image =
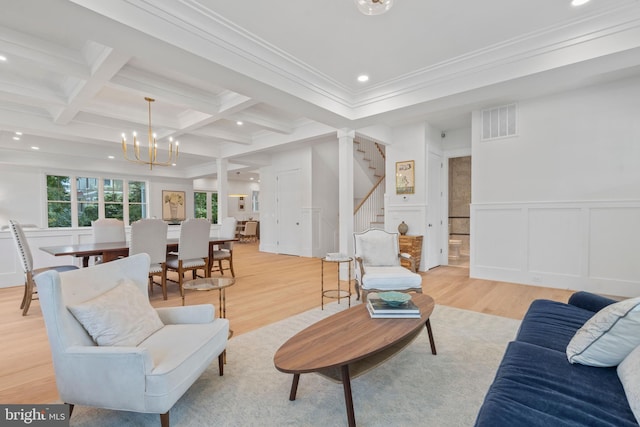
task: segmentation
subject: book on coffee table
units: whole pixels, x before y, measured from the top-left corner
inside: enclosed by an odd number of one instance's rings
[[[420,312],[415,312],[411,310],[408,311],[398,310],[394,312],[376,312],[371,303],[367,303],[366,306],[371,318],[420,318]]]
[[[415,313],[419,314],[420,312],[417,306],[410,300],[403,304],[396,306],[389,305],[376,295],[370,295],[367,299],[367,304],[371,305],[372,310],[376,313],[386,313],[390,314],[405,313]]]

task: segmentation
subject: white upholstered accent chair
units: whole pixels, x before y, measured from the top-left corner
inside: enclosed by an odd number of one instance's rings
[[[227,319],[216,318],[215,307],[209,304],[204,305],[169,307],[154,309],[149,305],[147,289],[149,258],[145,253],[94,266],[62,273],[48,272],[38,275],[36,279],[40,292],[41,306],[51,349],[57,387],[61,401],[73,405],[80,405],[136,412],[161,414],[161,426],[169,426],[169,411],[217,356],[219,373],[223,376],[223,353],[227,344],[229,324]],[[141,292],[145,309],[161,320],[159,328],[136,345],[97,345],[87,331],[68,308],[100,298],[127,281],[133,292]],[[110,326],[130,313],[128,300],[120,298],[124,306],[120,309],[117,302],[109,304]],[[105,316],[106,306],[98,305],[98,315]]]
[[[366,296],[368,292],[398,291],[403,292],[413,291],[422,293],[422,277],[415,272],[415,262],[410,254],[400,254],[399,249],[399,242],[398,233],[391,233],[377,229],[371,229],[358,233],[354,233],[354,239],[356,290],[359,299],[362,290],[362,299],[366,302]],[[409,260],[412,266],[411,270],[401,266],[401,258]]]
[[[113,218],[105,218],[92,221],[92,230],[94,243],[103,243],[122,242],[126,241],[126,236],[124,222],[121,220]],[[102,261],[101,255],[94,258],[94,263],[101,263]]]
[[[76,265],[67,265],[44,267],[36,269],[33,268],[33,257],[26,237],[20,223],[14,220],[9,220],[9,225],[25,276],[25,285],[23,298],[20,307],[23,311],[21,315],[26,316],[30,307],[33,295],[37,293],[37,288],[34,279],[36,275],[49,270],[66,271],[77,269]]]
[[[141,219],[131,224],[131,235],[129,249],[129,256],[140,253],[147,253],[150,257],[149,280],[149,290],[153,295],[154,282],[154,276],[160,276],[161,281],[159,285],[162,290],[164,300],[167,300],[166,271],[167,243],[167,235],[168,225],[165,221],[158,219]]]
[[[243,242],[257,241],[257,221],[247,221],[244,226],[244,229],[240,233],[240,241]]]
[[[233,266],[233,246],[234,242],[225,242],[227,243],[217,245],[212,254],[212,272],[218,272],[223,276],[225,270],[230,270],[232,277],[235,277]],[[223,220],[220,228],[219,235],[221,237],[234,237],[237,223],[236,217],[228,217]],[[229,264],[227,268],[223,268],[223,261],[225,261]]]
[[[209,220],[201,218],[197,219],[191,218],[181,222],[178,250],[177,254],[169,254],[166,261],[167,269],[178,273],[178,283],[182,297],[185,294],[182,286],[184,279],[184,273],[187,271],[192,271],[192,276],[195,280],[197,269],[203,269],[206,277],[210,277],[209,262],[209,244],[211,224]]]

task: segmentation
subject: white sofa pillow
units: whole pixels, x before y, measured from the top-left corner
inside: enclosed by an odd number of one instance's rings
[[[624,388],[627,399],[631,409],[638,423],[640,423],[640,346],[638,346],[618,365],[617,372],[620,380]]]
[[[125,281],[110,290],[90,300],[67,307],[99,346],[135,346],[164,326],[156,311],[134,283]]]
[[[619,365],[630,352],[640,344],[640,296],[612,304],[599,311],[578,330],[568,345],[566,351],[569,362],[598,367],[610,367]]]

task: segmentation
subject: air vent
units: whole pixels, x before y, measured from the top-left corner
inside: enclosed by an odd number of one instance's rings
[[[482,140],[489,140],[507,137],[516,135],[517,128],[516,124],[517,116],[516,104],[511,104],[481,111],[482,113]]]

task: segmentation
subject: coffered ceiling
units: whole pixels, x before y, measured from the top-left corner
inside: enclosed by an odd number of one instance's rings
[[[216,158],[228,158],[231,172],[253,170],[269,161],[269,152],[294,144],[306,143],[344,128],[365,133],[368,126],[392,126],[425,120],[441,131],[468,126],[473,109],[640,74],[640,6],[638,0],[594,0],[580,7],[572,7],[569,0],[502,0],[470,1],[399,0],[387,14],[367,17],[357,12],[353,0],[239,1],[217,0],[3,0],[0,23],[0,77],[0,163],[28,164],[49,168],[69,167],[84,170],[191,178],[216,175]],[[147,167],[123,161],[119,135],[136,130],[145,139],[148,123],[146,96],[157,99],[152,105],[152,126],[160,141],[161,153],[169,136],[180,140],[180,155],[176,167]],[[370,76],[366,83],[356,81],[361,73]]]

